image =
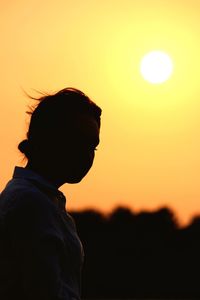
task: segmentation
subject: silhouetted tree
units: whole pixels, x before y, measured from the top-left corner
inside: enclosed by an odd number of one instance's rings
[[[157,298],[196,299],[200,298],[200,289],[199,280],[195,273],[199,271],[200,267],[199,259],[200,247],[200,217],[194,218],[190,225],[184,228],[180,228],[177,223],[174,213],[169,208],[164,207],[152,212],[144,211],[137,214],[125,207],[117,207],[110,215],[106,216],[97,211],[89,210],[81,212],[73,212],[72,214],[75,219],[80,237],[83,242],[85,250],[85,263],[83,273],[83,298]]]

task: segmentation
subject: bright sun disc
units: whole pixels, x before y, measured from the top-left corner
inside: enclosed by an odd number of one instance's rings
[[[153,51],[151,52],[150,52],[144,56],[141,62],[140,69],[142,75],[144,79],[153,84],[157,84],[165,82],[171,76],[173,69],[173,64],[171,59],[168,54],[165,53],[160,51]]]

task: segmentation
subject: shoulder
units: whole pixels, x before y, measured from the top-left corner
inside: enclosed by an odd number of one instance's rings
[[[31,181],[26,183],[21,181],[21,178],[19,183],[14,180],[11,180],[3,191],[0,200],[0,219],[2,219],[7,232],[15,232],[16,234],[20,234],[28,236],[31,231],[32,238],[37,236],[47,235],[60,236],[60,215],[56,206],[50,198],[50,197],[43,192],[33,183]]]
[[[42,238],[42,239],[52,237],[63,241],[62,232],[60,224],[60,215],[58,210],[56,206],[49,196],[40,190],[35,184],[28,180],[27,179],[25,183],[20,177],[20,180],[11,180],[3,191],[0,197],[0,221],[1,219],[4,230],[9,237],[16,240],[16,237],[22,240],[24,239],[32,242]]]
[[[5,210],[3,211],[16,210],[21,210],[26,209],[34,211],[47,209],[55,209],[55,206],[48,195],[40,190],[40,189],[29,180],[28,180],[21,178],[16,178],[18,179],[13,179],[9,181],[5,188],[2,192],[0,196],[0,209]]]

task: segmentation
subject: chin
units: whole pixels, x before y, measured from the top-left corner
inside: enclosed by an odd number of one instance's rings
[[[79,176],[71,178],[67,178],[66,182],[70,184],[75,184],[80,182],[84,177],[84,176],[79,177],[81,176],[77,177]]]
[[[64,176],[63,177],[65,178],[65,182],[70,184],[74,184],[78,183],[86,176],[90,169],[91,168],[86,168],[81,170],[79,169],[80,170],[75,170],[75,169],[70,172]]]
[[[67,183],[74,184],[81,182],[81,181],[87,174],[89,170],[88,169],[86,173],[86,170],[85,172],[81,174],[75,175],[73,177],[69,178],[67,178]]]
[[[68,178],[67,183],[70,184],[74,184],[79,183],[82,179],[83,178],[79,179],[71,179],[69,180]]]

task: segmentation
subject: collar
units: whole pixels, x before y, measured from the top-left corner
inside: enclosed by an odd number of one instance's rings
[[[48,194],[48,195],[53,196],[54,200],[55,203],[56,201],[58,205],[64,208],[66,203],[66,199],[63,193],[56,188],[53,184],[48,181],[42,176],[35,172],[35,171],[28,169],[22,167],[16,166],[14,170],[13,177],[14,178],[21,178],[32,181],[36,186]]]

